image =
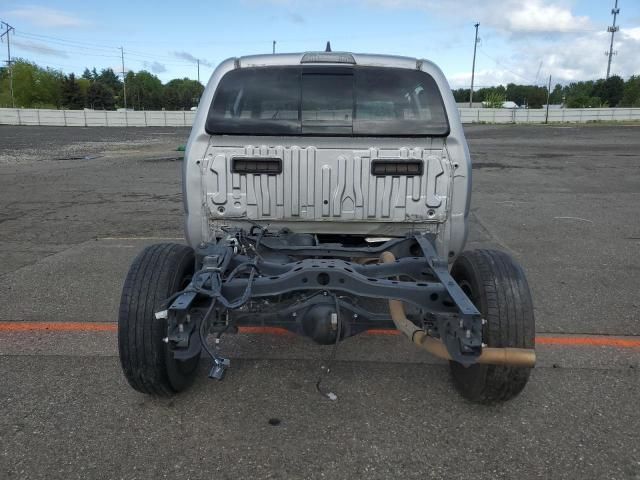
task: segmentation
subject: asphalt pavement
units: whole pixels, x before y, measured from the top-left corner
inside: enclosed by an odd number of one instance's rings
[[[534,294],[539,362],[525,391],[515,400],[492,408],[462,401],[451,385],[446,366],[397,335],[361,335],[341,343],[333,369],[323,384],[339,397],[333,402],[317,394],[314,383],[331,350],[295,336],[244,334],[231,337],[222,346],[233,362],[223,382],[208,381],[206,360],[192,389],[169,400],[139,395],[128,386],[119,368],[114,326],[121,285],[129,263],[146,243],[182,240],[179,145],[186,143],[186,129],[0,127],[0,346],[0,479],[283,478],[523,478],[640,479],[640,415],[636,409],[640,390],[640,128],[636,126],[471,126],[465,128],[475,165],[469,248],[488,246],[509,251],[524,265]]]

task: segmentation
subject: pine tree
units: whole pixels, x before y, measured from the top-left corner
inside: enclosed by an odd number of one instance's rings
[[[62,86],[62,104],[64,108],[73,109],[83,109],[85,102],[80,87],[73,72],[64,78]]]

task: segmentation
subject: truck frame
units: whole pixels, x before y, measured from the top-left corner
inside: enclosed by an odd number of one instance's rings
[[[371,329],[396,328],[415,344],[450,363],[454,383],[465,398],[485,404],[508,400],[523,390],[535,361],[533,305],[523,269],[507,253],[491,250],[464,251],[471,191],[471,158],[451,92],[442,72],[429,60],[328,51],[233,58],[222,63],[213,74],[202,97],[185,154],[183,175],[186,245],[160,244],[147,247],[134,261],[124,285],[119,318],[119,348],[124,374],[133,388],[149,394],[168,395],[181,391],[193,380],[203,350],[212,358],[211,378],[222,379],[229,364],[208,341],[208,336],[235,332],[242,326],[280,327],[323,344],[332,344]]]

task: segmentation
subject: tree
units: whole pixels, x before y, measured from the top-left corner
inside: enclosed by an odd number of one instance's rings
[[[127,97],[127,105],[140,110],[147,109],[158,109],[162,108],[162,83],[158,77],[146,71],[143,70],[136,73],[131,71],[126,74]]]
[[[80,89],[81,96],[83,100],[83,107],[88,107],[88,100],[87,102],[88,95],[88,91],[90,87],[93,82],[87,79],[83,78],[78,78],[77,81],[78,85]]]
[[[531,85],[519,85],[511,83],[507,85],[506,92],[506,99],[514,102],[519,105],[525,105],[531,108],[541,108],[543,104],[546,104],[547,98],[547,91],[546,87],[535,86]]]
[[[614,107],[618,105],[622,99],[624,94],[624,87],[625,83],[623,79],[616,75],[614,75],[605,80],[603,79],[598,80],[594,86],[592,95],[598,97],[610,107]]]
[[[42,68],[35,64],[19,58],[15,58],[12,63],[13,87],[15,103],[16,107],[31,108],[58,108],[61,104],[61,88],[64,75],[59,71],[48,68]],[[9,74],[8,69],[4,68],[0,77],[0,107],[11,107],[12,103],[9,82]]]
[[[563,92],[563,88],[561,84],[556,84],[550,95],[549,103],[555,105],[562,104],[564,95]]]
[[[102,69],[99,75],[98,74],[97,80],[104,84],[106,87],[110,88],[114,91],[119,91],[122,87],[122,83],[117,76],[114,71],[110,68]]]
[[[461,103],[468,102],[469,100],[470,89],[468,88],[461,88],[459,89],[453,90],[453,94],[456,102]]]
[[[103,69],[95,80],[101,83],[106,87],[109,88],[114,96],[118,96],[121,94],[123,86],[117,75],[115,73],[111,68],[106,68],[108,69]]]
[[[483,102],[486,108],[502,108],[505,101],[505,95],[497,91],[491,91],[486,94],[484,98]]]
[[[594,102],[592,98],[594,83],[593,81],[583,81],[581,82],[573,82],[563,88],[563,94],[565,98],[565,105],[570,108],[585,108],[591,106]]]
[[[89,107],[95,109],[105,109],[103,110],[113,109],[115,105],[115,99],[112,91],[99,81],[91,83],[87,93],[87,102]]]
[[[623,96],[620,103],[620,106],[629,107],[640,107],[640,76],[634,75],[629,78],[625,84],[624,89]]]
[[[164,107],[171,110],[189,109],[197,105],[204,88],[199,82],[186,78],[181,79],[176,79],[172,80],[165,85],[163,89]]]
[[[69,109],[82,109],[85,103],[80,86],[76,80],[75,75],[72,73],[64,78],[62,86],[62,106]]]

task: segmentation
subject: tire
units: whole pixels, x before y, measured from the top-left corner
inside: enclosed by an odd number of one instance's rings
[[[124,283],[119,310],[118,327],[118,342],[120,362],[125,376],[131,387],[140,392],[158,396],[169,396],[186,388],[190,385],[196,373],[199,360],[199,356],[184,362],[175,360],[167,345],[162,341],[167,334],[167,319],[156,319],[155,315],[164,300],[187,285],[194,271],[195,261],[193,250],[189,247],[177,244],[157,244],[146,247],[133,261]]]
[[[533,306],[530,290],[523,270],[512,257],[503,252],[492,250],[474,250],[462,253],[454,263],[450,273],[479,310],[486,322],[483,328],[483,343],[491,347],[535,348],[535,326]],[[509,400],[518,395],[526,385],[532,368],[476,364],[466,368],[456,362],[450,361],[450,368],[454,385],[461,395],[471,401],[486,404],[493,404]]]

